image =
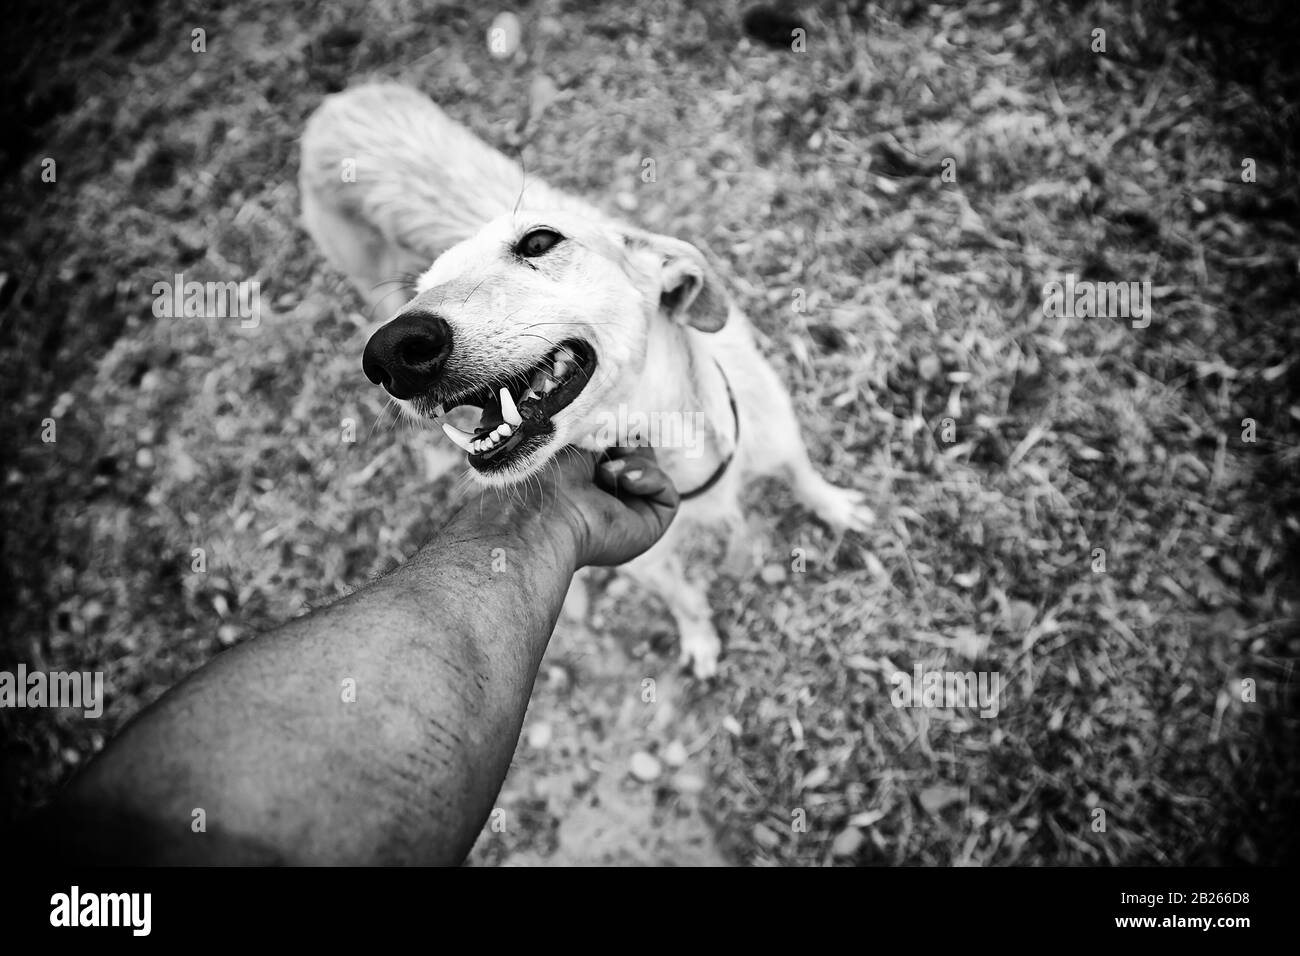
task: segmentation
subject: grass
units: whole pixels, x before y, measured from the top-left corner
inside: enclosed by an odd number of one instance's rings
[[[0,711],[7,818],[41,801],[131,715],[212,654],[391,569],[427,537],[458,471],[442,440],[401,426],[358,371],[370,321],[297,226],[296,137],[321,96],[363,76],[398,77],[423,89],[492,144],[522,147],[527,170],[649,227],[708,245],[795,397],[818,466],[833,480],[868,490],[881,520],[872,535],[836,541],[772,482],[751,488],[749,560],[718,573],[709,592],[729,653],[712,687],[678,676],[667,614],[616,576],[600,574],[572,602],[544,662],[514,766],[499,801],[505,831],[485,830],[473,862],[737,862],[755,864],[1266,864],[1296,859],[1296,481],[1300,424],[1294,12],[1264,3],[1231,22],[1210,5],[1182,4],[1155,16],[1136,3],[1024,4],[996,0],[962,6],[807,4],[805,54],[743,39],[741,5],[535,3],[520,10],[528,56],[494,61],[483,39],[495,10],[465,3],[234,4],[125,17],[113,4],[73,6],[57,60],[38,38],[10,52],[18,87],[3,192],[3,381],[5,660],[53,669],[103,669],[110,701],[98,723],[57,711]],[[891,673],[924,668],[999,671],[1007,689],[999,716],[893,707]],[[153,318],[151,285],[181,270],[187,278],[262,282],[262,324]],[[1042,285],[1069,272],[1092,280],[1152,281],[1152,323],[1044,317]],[[57,184],[39,182],[43,156],[58,160]],[[698,569],[713,564],[720,546],[701,540]],[[39,441],[43,418],[57,419],[57,443]],[[207,30],[207,54],[190,52],[193,28]],[[342,419],[358,422],[356,443],[340,441]],[[207,573],[191,572],[192,548],[205,549]],[[1106,29],[1107,53],[1089,50],[1097,27]]]

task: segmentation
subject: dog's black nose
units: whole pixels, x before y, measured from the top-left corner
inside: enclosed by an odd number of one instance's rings
[[[451,351],[453,338],[450,326],[441,316],[419,309],[413,309],[394,318],[372,336],[364,349],[362,363],[364,374],[374,384],[381,385],[395,398],[406,399],[427,390],[434,385]]]

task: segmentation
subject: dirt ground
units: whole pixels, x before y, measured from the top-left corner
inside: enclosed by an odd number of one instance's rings
[[[513,768],[471,860],[476,865],[590,863],[931,865],[1276,863],[1297,858],[1296,566],[1300,415],[1296,12],[1284,2],[1225,11],[1210,3],[1032,2],[801,4],[804,50],[745,35],[741,3],[523,4],[521,52],[494,59],[484,38],[498,8],[471,3],[317,2],[129,5],[20,3],[8,33],[0,244],[3,639],[0,665],[104,671],[109,703],[97,722],[63,711],[0,710],[0,819],[12,820],[44,800],[138,710],[212,655],[390,570],[429,537],[460,467],[441,435],[399,423],[360,371],[361,349],[376,320],[312,247],[298,221],[297,136],[324,94],[379,75],[412,83],[535,174],[646,227],[708,244],[793,395],[820,471],[868,492],[881,519],[872,534],[835,539],[773,482],[748,491],[748,561],[717,570],[720,543],[700,540],[696,560],[728,648],[718,680],[706,685],[680,673],[667,612],[614,573],[595,574],[573,594],[539,675]],[[1008,693],[998,717],[892,706],[890,675],[918,666],[1001,673]],[[261,282],[262,322],[154,318],[152,286],[179,272],[198,280]],[[1045,316],[1043,284],[1068,273],[1099,281],[1151,281],[1151,324]],[[356,442],[339,441],[343,418],[358,422]]]

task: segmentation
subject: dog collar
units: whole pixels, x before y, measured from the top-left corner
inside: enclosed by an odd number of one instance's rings
[[[739,418],[735,398],[726,375],[720,364],[714,360],[723,379],[735,423],[735,438],[732,451],[718,466],[703,485],[691,491],[679,495],[680,500],[687,500],[703,494],[711,488],[720,480],[731,463],[734,457],[739,438]]]

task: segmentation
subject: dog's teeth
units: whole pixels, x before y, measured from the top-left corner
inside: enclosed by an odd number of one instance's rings
[[[504,439],[512,434],[512,426],[508,423],[503,423],[495,429],[493,434],[494,440],[499,441]]]
[[[441,426],[444,432],[451,441],[468,453],[474,451],[473,444],[473,436],[469,433],[462,430],[445,421]]]
[[[573,369],[577,367],[578,361],[575,355],[566,347],[560,347],[554,354],[552,361],[553,369],[552,373],[556,380],[561,380]]]
[[[521,400],[527,400],[534,401],[538,400],[542,397],[535,389],[530,387]]]
[[[508,425],[516,426],[522,424],[522,418],[519,413],[510,391],[507,387],[502,387],[499,395],[501,407],[502,415]]]

